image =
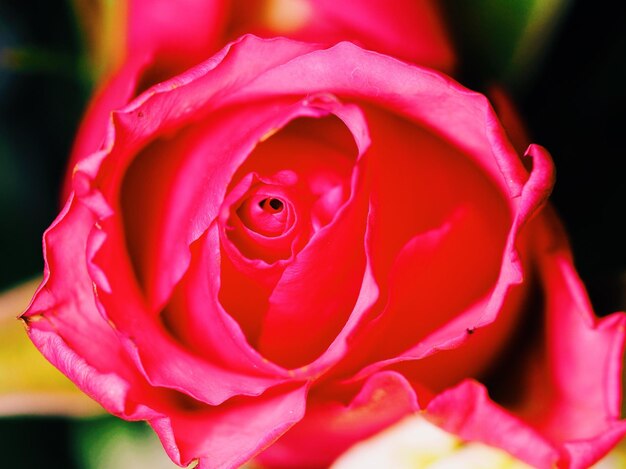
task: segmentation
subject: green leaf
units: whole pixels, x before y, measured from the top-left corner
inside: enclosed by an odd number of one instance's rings
[[[531,80],[546,52],[571,1],[567,0],[519,0],[513,1],[491,0],[446,0],[445,9],[451,24],[451,31],[461,58],[462,74],[466,75],[470,80],[481,84],[499,82],[512,88],[521,89]]]

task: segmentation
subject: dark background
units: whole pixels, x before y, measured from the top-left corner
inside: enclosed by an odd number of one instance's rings
[[[625,217],[626,187],[622,161],[626,156],[623,140],[626,108],[626,16],[622,2],[588,2],[580,0],[572,3],[538,65],[522,81],[503,75],[481,48],[472,43],[471,28],[464,28],[461,22],[483,23],[482,12],[465,8],[465,13],[450,18],[461,57],[459,81],[480,91],[493,81],[504,79],[514,91],[514,97],[529,128],[533,141],[544,146],[552,153],[557,169],[557,182],[552,199],[570,234],[577,265],[598,314],[605,314],[625,308],[626,258],[626,238],[622,229]],[[69,1],[10,1],[0,2],[0,290],[41,273],[41,234],[57,214],[59,186],[75,129],[90,92],[90,82],[85,78],[81,40]],[[79,467],[72,444],[79,424],[60,418],[0,418],[0,451],[3,467],[40,467],[69,469]],[[491,22],[484,21],[483,33],[489,35]]]

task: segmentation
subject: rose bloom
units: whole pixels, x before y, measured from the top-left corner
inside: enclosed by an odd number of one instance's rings
[[[416,412],[461,438],[499,447],[537,468],[585,468],[605,454],[624,434],[626,426],[619,418],[621,361],[624,341],[624,315],[595,319],[582,285],[575,272],[563,231],[546,203],[554,178],[550,156],[541,146],[531,145],[523,158],[517,154],[487,100],[441,74],[342,42],[331,48],[284,39],[265,40],[245,35],[205,62],[176,77],[155,85],[113,113],[102,148],[75,164],[67,204],[44,236],[45,278],[23,318],[32,340],[47,358],[111,413],[127,420],[148,420],[174,462],[183,466],[197,459],[201,468],[233,468],[256,456],[269,467],[326,467],[349,446]]]

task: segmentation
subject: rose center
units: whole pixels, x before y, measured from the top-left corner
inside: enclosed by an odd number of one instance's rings
[[[266,198],[262,199],[259,203],[259,207],[268,213],[278,213],[282,211],[284,207],[283,201],[277,198]]]
[[[237,215],[244,226],[257,235],[272,238],[281,236],[290,229],[293,224],[295,217],[294,208],[291,202],[285,195],[282,190],[277,190],[266,186],[253,191],[241,204],[236,211]]]

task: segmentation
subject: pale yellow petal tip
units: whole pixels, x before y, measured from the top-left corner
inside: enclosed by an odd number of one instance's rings
[[[504,451],[478,443],[470,443],[462,446],[455,452],[435,463],[428,466],[428,469],[452,469],[461,467],[469,469],[532,469],[532,467],[518,460]]]
[[[500,449],[474,442],[464,443],[455,436],[446,432],[429,422],[420,415],[414,415],[403,420],[371,438],[355,445],[345,453],[332,465],[330,469],[373,469],[383,467],[391,467],[398,469],[530,469],[533,468]],[[626,443],[625,441],[605,458],[590,469],[626,469]]]
[[[359,468],[364,469],[384,467],[392,467],[400,469],[417,469],[428,468],[434,462],[454,452],[461,443],[458,438],[440,429],[423,418],[418,416],[413,416],[405,419],[370,439],[357,444],[336,461],[331,469],[342,469]]]
[[[309,0],[267,0],[263,12],[263,21],[267,28],[277,33],[286,33],[295,31],[307,24],[312,14],[313,10]]]

